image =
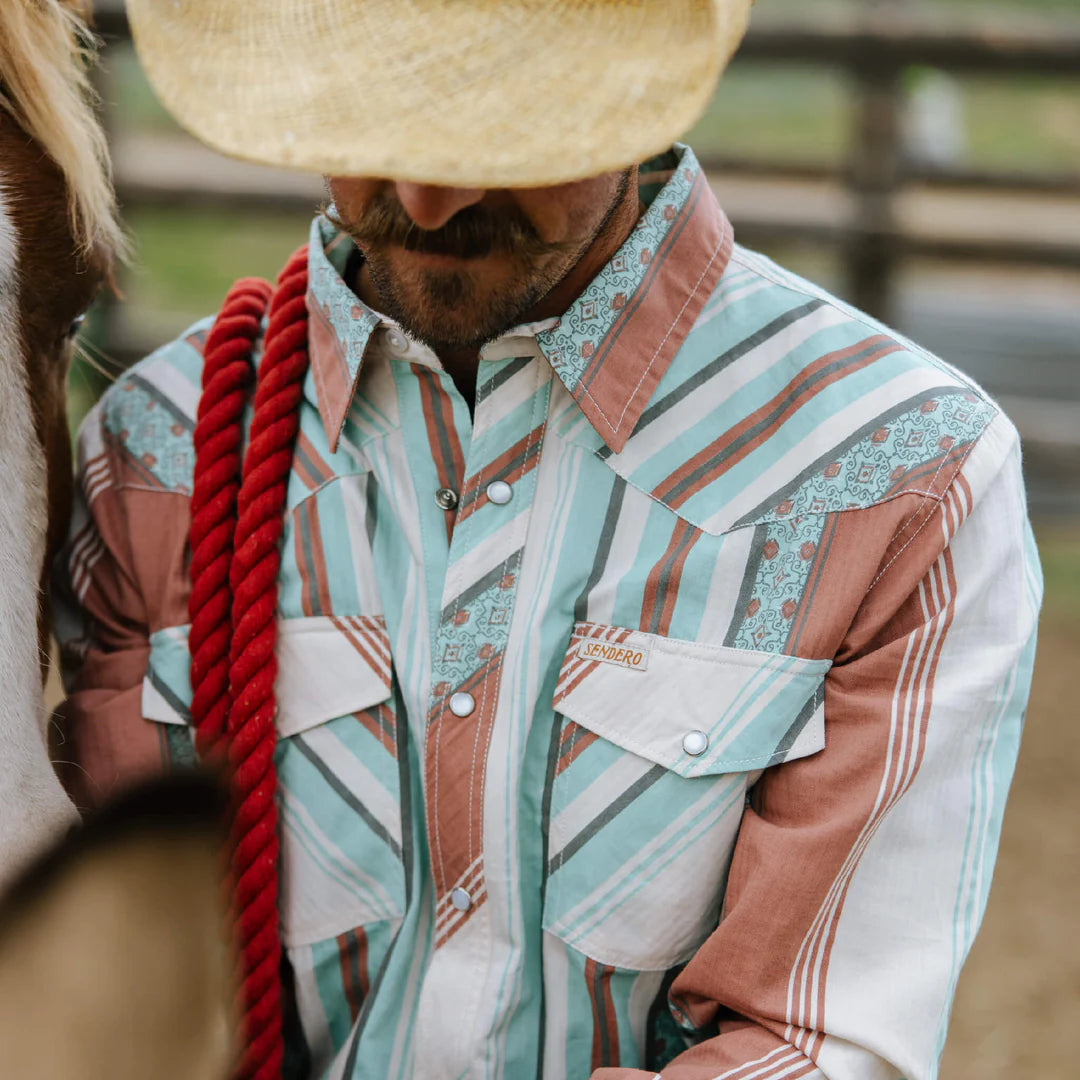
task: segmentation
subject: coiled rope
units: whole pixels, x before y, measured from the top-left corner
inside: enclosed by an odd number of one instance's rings
[[[191,531],[190,653],[196,750],[202,759],[226,766],[232,798],[231,869],[232,912],[239,955],[243,1052],[236,1080],[269,1080],[280,1077],[283,1057],[277,864],[278,858],[275,752],[276,617],[280,547],[288,477],[299,423],[298,410],[309,362],[307,343],[307,247],[292,256],[273,287],[261,279],[241,279],[230,291],[206,342],[201,397],[194,436],[195,460]],[[268,307],[269,319],[255,386],[253,414],[245,452],[244,414],[252,380],[251,355]]]

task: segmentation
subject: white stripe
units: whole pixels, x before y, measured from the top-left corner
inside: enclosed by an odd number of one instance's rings
[[[713,1078],[713,1080],[730,1080],[751,1066],[760,1065],[765,1067],[756,1070],[744,1076],[740,1076],[738,1080],[753,1080],[777,1065],[794,1059],[790,1056],[794,1053],[796,1058],[803,1058],[802,1054],[794,1050],[791,1046],[786,1044],[778,1047],[761,1058],[738,1065]],[[783,1055],[779,1061],[772,1061],[778,1055]]]
[[[295,999],[305,1040],[313,1056],[317,1061],[328,1055],[332,1042],[326,1011],[315,974],[312,951],[310,947],[297,947],[288,951],[296,982]]]
[[[105,545],[96,531],[91,534],[90,545],[79,554],[78,561],[72,558],[72,582],[75,595],[81,603],[91,582],[92,570],[106,553]]]
[[[366,613],[383,612],[382,601],[377,588],[378,578],[368,537],[367,484],[375,482],[372,476],[366,473],[341,477],[338,483],[338,491],[341,499],[347,534],[347,543],[360,610]]]
[[[549,702],[536,700],[547,675],[546,654],[542,654],[543,635],[535,631],[551,608],[552,592],[573,519],[571,515],[580,478],[583,456],[577,448],[548,438],[536,472],[535,505],[547,507],[547,513],[532,518],[518,583],[519,603],[529,605],[510,626],[496,715],[515,717],[516,723],[494,725],[488,753],[488,789],[485,794],[484,825],[489,918],[505,932],[505,939],[492,949],[492,959],[483,997],[490,1004],[497,1040],[485,1050],[489,1072],[494,1054],[497,1079],[505,1076],[505,1044],[525,988],[525,969],[520,960],[527,936],[521,904],[521,798],[516,778],[536,708],[542,717],[551,717]],[[497,772],[504,781],[496,788],[491,782]]]
[[[886,799],[886,786],[898,726],[899,707],[898,690],[906,681],[915,637],[909,637],[891,703],[890,731],[885,758],[886,765],[874,804],[852,850],[848,853],[817,914],[811,924],[796,956],[789,979],[786,1019],[788,1024],[784,1037],[791,1041],[796,1037],[795,1026],[805,1027],[805,1017],[801,1007],[805,994],[808,965],[804,965],[803,960],[808,950],[814,949],[825,924],[829,919],[854,857],[855,850],[877,815],[878,809]],[[795,997],[799,1001],[799,1010],[796,1015]]]
[[[531,509],[528,505],[519,502],[516,513],[491,534],[471,547],[461,546],[462,556],[448,568],[442,599],[442,610],[446,610],[468,589],[504,564],[509,556],[517,551],[522,545],[524,539],[523,532]],[[472,519],[468,519],[458,528],[469,529]]]
[[[485,400],[477,411],[473,431],[473,441],[488,431],[499,422],[533,398],[547,380],[553,377],[553,370],[543,358],[535,339],[530,339],[532,348],[524,348],[521,355],[533,353],[536,358],[495,390],[494,394]]]
[[[592,588],[587,598],[586,620],[609,626],[613,621],[617,589],[622,582],[625,567],[635,567],[645,546],[643,540],[650,513],[656,508],[656,504],[646,495],[627,484],[609,547],[604,571],[599,582]],[[661,509],[660,514],[669,513]]]
[[[459,877],[456,882],[452,883],[446,893],[439,899],[436,910],[436,932],[440,931],[442,922],[459,912],[451,902],[451,893],[456,889],[460,888],[468,892],[482,876],[483,859],[482,855],[478,855]]]
[[[820,915],[813,941],[813,958],[804,971],[800,986],[798,1024],[801,1028],[817,1031],[813,1019],[820,987],[820,972],[829,929],[834,925],[844,891],[882,815],[886,812],[894,797],[906,751],[911,715],[912,688],[908,686],[900,713],[900,724],[896,724],[897,701],[894,693],[893,706],[893,720],[886,758],[886,768],[876,802],[829,892],[827,902]],[[917,671],[924,655],[930,634],[926,632],[909,670]],[[805,1031],[796,1038],[796,1045],[802,1045],[812,1036]],[[810,986],[809,1007],[804,1006],[808,978]],[[892,777],[886,793],[885,783],[890,773]],[[904,661],[910,657],[910,643]],[[900,748],[898,753],[893,750],[898,741]],[[905,666],[901,679],[908,673]]]
[[[6,190],[0,181],[0,459],[4,464],[4,479],[0,487],[0,667],[5,681],[0,702],[0,805],[5,819],[0,834],[0,885],[53,834],[71,822],[74,814],[50,765],[45,738],[45,714],[38,661],[38,590],[44,555],[47,508],[44,454],[34,430],[20,330],[19,240],[15,223],[8,215]]]
[[[544,1070],[542,1080],[568,1080],[566,1073],[567,1043],[571,1021],[569,1007],[572,997],[570,990],[571,982],[571,968],[568,960],[569,948],[561,940],[546,932],[542,932],[543,986],[545,1009],[545,1024],[541,1036],[544,1041]],[[572,1080],[584,1080],[584,1075]]]
[[[92,523],[86,521],[79,530],[74,541],[70,546],[69,565],[73,567],[82,558],[85,551],[93,547],[96,542],[100,543],[100,537]]]
[[[589,934],[612,915],[617,908],[630,901],[642,885],[625,888],[637,878],[655,880],[663,875],[664,869],[731,812],[740,794],[745,791],[746,774],[732,774],[721,779],[723,783],[711,783],[704,788],[702,796],[671,821],[644,845],[610,878],[598,884],[597,888],[583,897],[551,925],[550,929],[572,945],[583,943]],[[735,814],[732,824],[736,828],[741,814]],[[613,966],[630,966],[617,963]]]
[[[919,584],[919,594],[927,629],[914,670],[922,669],[913,692],[908,691],[898,766],[887,804],[876,817],[870,829],[864,829],[845,875],[845,881],[854,874],[856,865],[884,817],[893,807],[912,781],[921,748],[921,717],[926,707],[929,681],[934,657],[945,630],[951,598],[948,588],[945,558],[940,557],[928,576],[930,593],[934,602],[932,607],[927,601],[928,588],[925,582]],[[822,932],[814,965],[810,1014],[805,1026],[818,1030],[825,1005],[821,996],[820,975],[829,934]],[[838,906],[841,892],[837,891],[834,905],[827,925],[832,926],[839,916]]]
[[[737,302],[743,303],[756,293],[774,287],[773,283],[761,277],[744,270],[738,277],[729,281],[726,274],[722,290],[713,294],[718,300],[705,307],[692,328],[691,335],[721,315]]]
[[[632,438],[617,460],[608,462],[623,475],[629,475],[655,455],[671,454],[672,432],[685,432],[710,419],[738,393],[778,364],[789,363],[793,378],[800,370],[790,359],[791,354],[816,334],[849,321],[846,316],[827,305],[803,316],[737,359],[695,391],[689,394],[665,414],[662,422],[654,423]],[[774,395],[778,388],[764,380],[760,384],[760,401],[747,403],[738,416],[747,415]],[[714,424],[718,436],[724,431],[721,425]]]
[[[150,356],[140,365],[139,374],[144,382],[151,385],[193,423],[196,418],[201,392],[201,386],[184,375],[176,365],[174,360],[156,354]]]
[[[362,658],[366,660],[374,672],[389,685],[391,679],[391,659],[388,639],[384,631],[364,624],[356,617],[346,617],[340,620],[339,631]]]
[[[108,459],[103,455],[93,460],[83,471],[82,486],[87,504],[91,505],[101,492],[110,486],[111,476]]]
[[[402,844],[402,832],[400,800],[396,792],[391,793],[359,757],[340,740],[329,725],[323,724],[304,733],[304,740],[321,761],[370,812],[373,818],[384,827],[398,844]]]
[[[591,623],[586,626],[580,635],[572,639],[569,650],[563,662],[554,697],[558,698],[577,677],[580,672],[595,662],[580,656],[577,651],[580,644],[586,640],[599,640],[610,641],[624,639],[629,636],[632,631],[627,628],[614,627]]]
[[[76,447],[76,460],[77,470],[81,474],[89,462],[95,462],[105,454],[106,450],[102,432],[102,422],[101,417],[103,405],[100,399],[87,413],[80,427]]]
[[[421,993],[422,980],[431,950],[433,930],[431,923],[431,912],[433,908],[430,875],[425,875],[421,894],[417,905],[419,912],[415,926],[415,946],[412,951],[412,960],[407,973],[401,997],[398,1003],[400,1020],[396,1029],[392,1051],[385,1076],[403,1080],[407,1077],[412,1078],[418,1071],[411,1066],[416,1053],[417,1042],[414,1037],[416,1017]]]
[[[421,517],[416,492],[407,463],[405,447],[400,430],[389,436],[366,444],[364,452],[378,478],[387,478],[382,487],[392,495],[394,525],[408,547],[409,574],[405,575],[404,592],[398,599],[398,622],[396,638],[390,642],[398,680],[406,706],[407,715],[414,718],[427,717],[431,682],[431,637],[428,623],[427,586],[420,528]],[[372,571],[372,588],[378,591],[377,575]],[[373,610],[382,609],[381,599]]]
[[[344,926],[351,926],[381,918],[390,919],[400,915],[397,905],[380,881],[373,878],[338,849],[326,835],[301,801],[283,785],[281,789],[283,848],[281,890],[282,942],[288,946],[308,944],[337,932]],[[314,912],[304,901],[318,895],[321,901],[320,909]],[[322,877],[317,886],[306,875],[317,870]],[[333,903],[333,917],[329,920],[325,914],[327,903]],[[305,879],[302,885],[298,882],[298,874]]]
[[[549,859],[555,858],[578,833],[572,823],[589,823],[606,810],[615,800],[655,767],[653,762],[636,754],[620,753],[610,765],[552,818],[549,831],[550,842]]]
[[[703,641],[724,642],[727,632],[736,613],[735,609],[747,569],[754,538],[754,528],[747,527],[728,534],[723,537],[721,550],[716,559],[704,606],[701,623],[697,632],[697,639]],[[744,568],[741,573],[735,572],[738,567]]]
[[[943,376],[937,369],[924,365],[911,368],[868,392],[831,416],[829,424],[816,428],[795,444],[779,459],[739,490],[722,510],[704,521],[702,527],[709,533],[719,533],[751,511],[801,473],[809,463],[817,460],[855,435],[859,430],[900,402],[915,397],[941,385]]]

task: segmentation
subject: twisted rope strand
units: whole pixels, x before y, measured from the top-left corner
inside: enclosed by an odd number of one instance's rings
[[[303,248],[292,257],[279,277],[271,303],[265,347],[257,375],[253,416],[236,504],[237,520],[233,555],[228,577],[232,603],[229,679],[231,699],[226,730],[234,803],[232,862],[236,927],[243,977],[241,996],[245,1047],[237,1075],[240,1080],[276,1080],[281,1074],[283,1053],[278,918],[276,772],[274,765],[276,700],[274,695],[277,600],[283,518],[303,383],[309,364],[307,348],[307,251]]]
[[[243,279],[231,289],[206,343],[203,385],[194,439],[196,454],[191,531],[190,653],[196,747],[200,758],[226,761],[232,790],[231,904],[237,943],[244,1048],[235,1080],[280,1080],[283,1058],[278,917],[276,774],[274,763],[276,702],[274,698],[277,588],[284,509],[304,377],[307,369],[306,248],[293,255],[274,288],[259,279]],[[255,386],[254,411],[245,455],[243,417],[252,382],[251,354],[269,305],[269,323]]]
[[[195,460],[190,529],[192,591],[189,600],[191,675],[193,694],[191,709],[197,752],[203,761],[219,757],[229,710],[229,652],[232,599],[229,571],[232,561],[241,465],[242,415],[252,377],[249,358],[273,289],[265,280],[249,278],[238,281],[230,291],[205,344],[201,395],[194,434]]]

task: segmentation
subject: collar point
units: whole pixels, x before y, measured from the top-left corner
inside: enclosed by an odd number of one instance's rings
[[[601,436],[605,445],[613,455],[617,455],[621,453],[625,447],[630,437],[630,431],[621,430],[617,432],[609,432]]]

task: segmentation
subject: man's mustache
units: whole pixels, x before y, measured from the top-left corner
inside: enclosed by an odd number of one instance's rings
[[[334,221],[353,238],[362,251],[365,247],[397,246],[413,252],[466,259],[481,258],[492,254],[532,258],[564,250],[568,245],[544,242],[522,210],[512,206],[493,208],[480,203],[463,208],[438,229],[426,230],[419,227],[408,215],[401,203],[387,192],[375,197],[354,221]]]

